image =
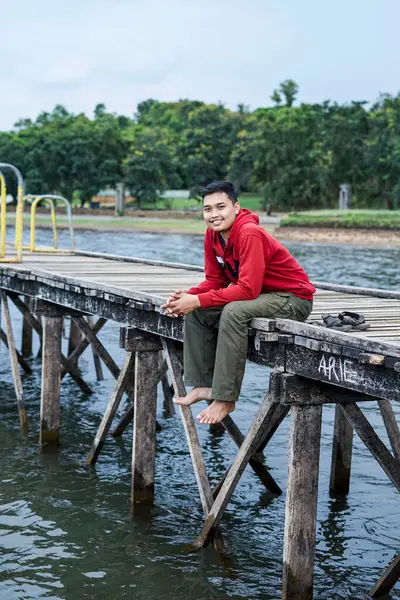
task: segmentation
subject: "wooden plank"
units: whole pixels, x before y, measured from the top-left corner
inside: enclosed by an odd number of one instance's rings
[[[86,350],[90,343],[85,336],[79,344],[68,358],[71,362],[74,358],[78,359],[81,354]],[[96,335],[106,323],[107,319],[100,317],[93,326],[90,325],[92,332]],[[67,371],[63,368],[61,375],[62,380],[67,373]]]
[[[270,393],[268,393],[263,400],[260,407],[236,456],[223,483],[214,503],[210,509],[201,533],[196,543],[202,546],[206,544],[215,527],[219,525],[224,511],[231,497],[250,458],[256,451],[263,439],[268,423],[277,407],[278,403],[272,401]]]
[[[374,399],[379,398],[400,401],[400,375],[393,370],[369,365],[360,364],[357,359],[342,357],[327,353],[317,352],[298,346],[286,346],[286,371],[307,378],[328,383],[349,390],[353,390],[359,393],[369,395]]]
[[[33,332],[32,327],[26,320],[24,316],[23,319],[22,330],[21,353],[22,357],[30,357],[32,354],[32,334]],[[25,303],[29,308],[30,304],[30,298],[27,296],[25,296]]]
[[[4,314],[6,327],[7,343],[9,349],[9,353],[14,386],[16,397],[18,411],[22,430],[26,435],[28,427],[27,415],[25,406],[23,388],[20,374],[18,366],[18,359],[15,344],[7,297],[5,293],[1,291],[0,296]]]
[[[71,319],[70,324],[69,338],[68,349],[68,357],[70,357],[75,349],[79,344],[82,340],[83,336],[77,324]],[[75,356],[74,358],[69,358],[70,362],[76,367],[78,363],[78,360]]]
[[[380,598],[390,593],[400,578],[400,552],[393,560],[379,579],[373,588],[369,591],[369,596],[373,598]]]
[[[400,433],[398,424],[390,401],[386,399],[387,400],[380,400],[378,404],[386,429],[393,452],[396,459],[400,465]]]
[[[32,370],[30,366],[25,360],[21,354],[16,350],[17,359],[19,364],[27,374],[32,374]],[[0,327],[0,336],[2,341],[3,341],[7,348],[8,348],[8,342],[6,333]]]
[[[96,350],[93,345],[91,347],[95,369],[97,381],[103,381],[104,377],[100,358],[97,351]],[[89,315],[87,318],[88,323],[89,327],[93,330],[94,325],[93,316]]]
[[[317,506],[322,410],[322,406],[292,406],[292,421],[289,442],[289,470],[286,500],[282,585],[283,589],[283,600],[312,600],[313,594],[314,554],[315,554]]]
[[[123,395],[128,377],[133,377],[132,373],[135,361],[135,352],[127,352],[124,364],[121,370],[114,389],[98,430],[88,456],[86,460],[86,464],[95,464],[101,451],[110,428]]]
[[[347,494],[350,486],[350,480],[352,453],[353,429],[341,410],[339,405],[335,405],[335,415],[332,454],[330,480],[330,491],[334,493],[340,493]]]
[[[152,504],[154,497],[155,461],[156,447],[156,419],[157,397],[157,381],[156,376],[158,364],[158,348],[154,351],[135,351],[134,397],[134,421],[132,463],[131,508],[133,513],[135,504],[140,503]]]
[[[62,331],[62,316],[44,316],[43,335],[42,379],[40,413],[40,443],[43,445],[59,445],[60,418],[60,394],[61,372],[61,353]]]
[[[201,502],[204,514],[207,516],[213,504],[213,497],[209,481],[207,475],[203,456],[195,424],[190,406],[179,405],[183,424],[198,488]],[[186,396],[186,391],[181,372],[181,367],[173,341],[161,336],[161,340],[165,358],[167,362],[173,385],[176,396]],[[225,547],[220,530],[215,528],[213,541],[215,549],[219,552],[225,553]],[[195,544],[199,548],[204,544]]]
[[[25,317],[39,336],[40,340],[42,340],[43,334],[43,329],[39,320],[33,316],[28,308],[20,299],[16,293],[10,293],[9,296],[15,305]],[[61,354],[61,363],[65,371],[67,371],[85,394],[90,395],[92,392],[91,388],[85,382],[77,370],[63,354]]]
[[[400,347],[374,341],[345,332],[341,332],[327,328],[307,324],[293,321],[286,319],[276,319],[275,325],[276,329],[289,333],[331,343],[350,346],[357,347],[368,352],[383,354],[400,358]]]
[[[282,491],[280,487],[269,472],[267,468],[263,463],[263,457],[257,451],[249,460],[249,465],[266,488],[268,490],[272,493],[280,495]],[[223,426],[237,446],[240,448],[245,438],[245,437],[229,415],[222,420]]]
[[[400,490],[400,464],[391,454],[384,444],[380,439],[362,412],[356,404],[349,404],[347,405],[340,405],[341,410],[343,411],[347,419],[363,442],[373,455],[399,492]]]
[[[362,295],[379,297],[386,298],[400,299],[400,292],[396,291],[388,291],[375,288],[369,288],[350,286],[338,284],[334,284],[325,282],[313,282],[313,285],[317,288],[322,289],[342,292],[346,293],[350,293],[354,295]]]

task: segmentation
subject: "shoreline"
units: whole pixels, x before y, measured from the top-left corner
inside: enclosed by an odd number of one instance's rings
[[[385,247],[393,249],[400,248],[400,231],[381,229],[363,229],[304,227],[283,227],[261,224],[269,233],[281,242],[292,242],[312,244],[347,245],[370,247]],[[203,221],[195,220],[178,221],[157,219],[152,220],[146,219],[140,219],[129,221],[123,219],[114,221],[106,218],[79,219],[79,217],[73,220],[74,231],[78,229],[111,232],[134,232],[204,236],[205,226]],[[36,228],[43,229],[51,229],[51,221],[40,217],[36,224]],[[66,219],[57,219],[57,229],[66,229],[68,225]]]

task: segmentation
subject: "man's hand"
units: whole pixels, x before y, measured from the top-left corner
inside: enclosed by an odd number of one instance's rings
[[[164,314],[174,317],[183,316],[190,313],[201,306],[198,296],[185,293],[180,290],[178,290],[170,295],[167,301],[167,303],[162,306],[165,310]]]
[[[181,297],[181,295],[185,293],[183,290],[179,289],[177,290],[176,290],[170,294],[165,304],[162,305],[161,308],[165,308],[165,309],[169,308],[171,302],[175,301]]]

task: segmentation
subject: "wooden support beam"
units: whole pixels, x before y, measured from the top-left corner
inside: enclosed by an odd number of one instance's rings
[[[348,405],[340,405],[341,410],[343,411],[347,419],[363,442],[373,455],[381,466],[386,474],[400,492],[400,465],[387,448],[378,436],[360,409],[356,404],[350,404]]]
[[[164,399],[163,405],[166,416],[171,416],[175,414],[175,406],[173,402],[173,389],[169,382],[167,372],[168,374],[168,366],[163,356],[162,351],[160,351],[159,360],[159,371],[161,366],[165,364],[165,372],[161,375],[160,379],[162,387]]]
[[[99,455],[104,442],[113,420],[123,395],[128,377],[133,378],[133,371],[135,360],[135,353],[131,352],[126,354],[125,361],[118,378],[113,392],[106,410],[96,435],[88,456],[86,460],[86,464],[95,464]]]
[[[70,324],[69,336],[68,349],[68,356],[70,356],[81,341],[83,337],[83,335],[77,325],[71,317]],[[78,366],[78,360],[75,356],[73,359],[69,359],[74,366]]]
[[[122,416],[118,422],[115,428],[112,433],[113,436],[116,437],[122,434],[132,421],[134,413],[133,397],[127,392],[128,397],[132,400],[132,405],[127,408]],[[163,362],[159,365],[157,377],[157,383],[166,375],[168,368],[167,364],[164,359]],[[135,345],[128,346],[129,344],[126,346],[124,341],[123,346],[128,351],[135,351]],[[156,430],[159,431],[162,429],[158,422],[156,424]]]
[[[253,456],[249,460],[249,465],[268,491],[279,495],[283,492],[280,487],[269,472],[268,469],[263,462],[263,455],[259,452],[255,452]],[[245,438],[245,437],[229,415],[221,422],[223,426],[237,446],[240,448]],[[218,488],[224,481],[230,469],[228,469],[220,483],[216,487]],[[290,407],[283,407],[288,411]],[[215,489],[213,493],[215,496]]]
[[[79,316],[72,319],[80,329],[86,338],[95,350],[115,379],[118,379],[120,372],[119,368],[102,343],[98,339],[96,335],[83,316]],[[126,392],[133,402],[134,394],[133,388],[131,384],[128,384]]]
[[[97,380],[98,381],[103,381],[104,377],[100,358],[96,349],[92,346],[92,352],[95,369]],[[88,324],[92,330],[93,332],[94,325],[93,318],[90,314],[87,318]]]
[[[7,295],[2,291],[0,295],[1,301],[3,308],[5,320],[7,341],[8,346],[15,392],[17,401],[17,405],[21,427],[24,433],[27,433],[28,426],[27,415],[25,406],[23,390],[21,378],[18,366],[18,359],[15,344],[9,308],[8,304]]]
[[[62,333],[62,317],[55,308],[54,313],[44,316],[43,333],[42,381],[40,413],[40,443],[43,445],[59,445],[60,416],[60,395],[61,373],[61,355]]]
[[[204,514],[206,518],[213,504],[213,497],[205,466],[204,459],[201,449],[200,443],[190,406],[179,405],[183,424],[192,462],[201,502]],[[178,396],[186,396],[186,391],[182,375],[182,367],[177,354],[173,340],[161,337],[162,345],[170,373],[175,394]],[[224,543],[219,529],[215,529],[213,541],[214,546],[218,551],[223,553],[225,549]],[[199,549],[203,544],[196,544]]]
[[[264,437],[269,422],[278,404],[271,399],[271,395],[269,392],[265,397],[241,446],[238,453],[233,462],[217,496],[215,501],[210,509],[202,530],[201,534],[196,543],[201,546],[206,545],[215,527],[219,525],[224,511],[248,462],[256,451]]]
[[[330,483],[330,491],[333,493],[342,493],[347,494],[350,486],[350,480],[352,452],[353,429],[341,410],[339,405],[335,405],[335,415],[332,452]]]
[[[11,293],[9,295],[14,304],[26,318],[26,319],[39,336],[41,341],[43,336],[43,328],[39,319],[35,318],[28,308],[20,299],[17,294]],[[90,395],[92,392],[91,388],[85,382],[78,371],[65,356],[61,353],[61,363],[64,369],[68,372],[84,393]]]
[[[68,360],[78,359],[90,344],[89,340],[85,336],[74,350],[70,356],[68,356]],[[92,332],[96,335],[100,331],[107,321],[108,320],[100,317],[96,322],[92,328],[91,326]],[[61,375],[61,380],[69,372],[63,369]]]
[[[23,357],[30,357],[32,354],[32,334],[33,332],[32,327],[27,321],[25,317],[23,317],[22,330],[21,353]],[[31,303],[31,299],[29,296],[25,296],[24,300],[26,304],[29,308]]]
[[[379,579],[373,588],[369,591],[369,596],[376,599],[380,598],[390,593],[393,588],[400,579],[400,552],[393,560]]]
[[[16,350],[17,359],[19,364],[27,374],[32,374],[32,370],[30,366],[19,352]],[[1,339],[4,343],[8,349],[8,342],[6,333],[0,327],[0,335]]]
[[[146,349],[142,351],[140,343],[135,353],[134,400],[134,420],[132,466],[131,509],[133,514],[136,503],[152,504],[154,495],[155,460],[156,444],[156,419],[157,397],[157,377],[159,342],[154,344],[152,349],[147,340],[144,345]]]
[[[386,429],[393,452],[394,456],[400,465],[400,433],[398,424],[390,401],[386,399],[387,400],[379,400],[378,403],[379,407]]]
[[[283,569],[283,600],[312,600],[313,594],[314,557],[316,538],[316,523],[319,465],[322,406],[292,406],[292,421],[289,444],[289,467],[288,486],[286,500]]]

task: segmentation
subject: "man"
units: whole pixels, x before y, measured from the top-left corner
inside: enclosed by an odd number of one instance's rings
[[[213,182],[202,190],[203,212],[207,227],[204,243],[205,265],[205,281],[187,291],[177,290],[171,294],[163,307],[166,314],[174,317],[185,316],[184,329],[184,372],[186,384],[194,387],[187,396],[175,398],[174,403],[189,405],[201,400],[211,401],[210,405],[197,416],[201,424],[216,424],[233,411],[240,392],[247,355],[249,322],[256,317],[274,318],[279,317],[302,321],[306,320],[312,309],[312,301],[315,288],[310,282],[307,275],[286,248],[259,226],[258,216],[240,207],[234,186],[228,182]]]

